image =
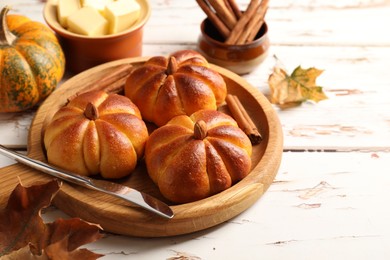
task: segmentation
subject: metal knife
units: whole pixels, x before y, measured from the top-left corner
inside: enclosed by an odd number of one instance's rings
[[[13,151],[0,144],[0,153],[7,157],[15,160],[18,162],[53,176],[64,180],[90,189],[99,191],[119,198],[137,205],[162,217],[170,219],[174,216],[172,209],[165,203],[152,196],[123,185],[112,182],[102,180],[98,180],[79,175],[54,167],[50,165]]]

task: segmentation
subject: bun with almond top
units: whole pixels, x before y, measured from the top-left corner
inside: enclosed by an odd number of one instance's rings
[[[218,106],[224,102],[227,92],[226,84],[222,76],[216,71],[212,69],[207,61],[202,55],[195,51],[189,50],[183,50],[174,53],[167,57],[158,56],[150,58],[147,62],[132,72],[127,79],[125,87],[125,95],[135,103],[141,112],[143,119],[154,123],[158,126],[162,126],[175,116],[180,115],[190,115],[195,112],[202,109],[209,109],[216,110]]]
[[[145,160],[148,173],[151,178],[159,188],[162,195],[169,200],[176,203],[186,203],[202,199],[227,189],[250,173],[251,165],[252,146],[248,137],[237,125],[236,120],[221,112],[213,110],[201,110],[190,116],[184,115],[175,117],[165,125],[154,131],[148,139],[145,150]]]
[[[59,167],[81,175],[94,175],[100,173],[103,178],[120,178],[130,174],[136,166],[137,162],[143,155],[146,142],[148,138],[148,131],[146,126],[137,107],[126,97],[116,94],[108,94],[103,91],[93,91],[87,93],[81,94],[74,98],[65,106],[60,109],[54,116],[44,132],[44,143],[47,153],[48,162]]]

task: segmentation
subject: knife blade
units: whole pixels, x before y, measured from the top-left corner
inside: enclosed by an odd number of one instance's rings
[[[67,171],[61,169],[31,158],[29,157],[9,149],[2,145],[0,145],[0,153],[7,157],[15,160],[18,162],[55,177],[90,189],[99,191],[135,204],[145,209],[162,217],[170,219],[175,215],[172,210],[167,204],[150,195],[129,187],[117,183],[101,180],[94,179]]]

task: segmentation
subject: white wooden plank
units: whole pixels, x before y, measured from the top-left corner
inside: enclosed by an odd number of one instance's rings
[[[146,239],[109,235],[104,239],[86,246],[87,248],[106,255],[105,259],[126,259],[130,257],[138,259],[174,259],[181,256],[185,259],[333,259],[389,259],[390,227],[388,223],[390,212],[387,206],[390,202],[390,174],[390,153],[315,153],[284,153],[281,167],[275,180],[263,197],[245,212],[225,223],[210,229],[192,234],[167,238]],[[57,211],[51,211],[44,215],[47,222],[59,217],[68,217]]]
[[[26,147],[28,133],[33,116],[35,112],[31,111],[15,113],[0,113],[0,144],[8,146],[12,148],[21,148]]]
[[[390,0],[367,0],[355,1],[351,0],[337,1],[317,1],[309,0],[293,1],[275,0],[270,2],[270,6],[266,16],[266,20],[270,28],[270,35],[275,45],[300,45],[304,44],[311,45],[382,46],[390,44],[390,35],[380,30],[390,23]],[[204,19],[205,15],[195,1],[187,1],[173,0],[169,1],[159,0],[150,1],[152,9],[152,14],[145,27],[145,34],[144,38],[146,44],[184,44],[196,41],[200,31],[200,22]],[[43,22],[42,10],[44,2],[37,0],[13,0],[11,4],[14,8],[14,12],[26,15],[35,20]],[[244,10],[249,1],[245,0],[239,0],[239,4]],[[2,6],[10,2],[6,0],[1,0]]]
[[[10,165],[16,163],[16,161],[7,158],[2,155],[0,155],[0,168],[2,168]]]
[[[387,14],[389,13],[390,9],[389,1],[302,1],[286,1],[292,4],[289,6],[283,5],[283,6],[272,8],[274,1],[270,1],[271,5],[267,17],[270,29],[270,35],[276,45],[283,44],[300,45],[304,44],[321,46],[326,45],[361,46],[378,46],[389,45],[390,41],[390,34],[381,33],[380,27],[390,23],[390,18]],[[283,1],[275,1],[280,4]]]
[[[330,147],[339,146],[358,147],[390,147],[390,116],[389,112],[390,102],[387,97],[390,80],[386,71],[387,63],[390,58],[390,48],[384,48],[319,47],[291,48],[273,47],[273,53],[282,61],[289,72],[299,65],[305,68],[314,67],[324,70],[323,74],[318,78],[317,83],[323,87],[330,99],[316,103],[306,103],[299,107],[285,110],[277,110],[284,130],[286,147],[306,147],[311,146]],[[252,83],[259,87],[264,94],[269,93],[267,79],[273,65],[269,60],[256,72],[245,77]]]
[[[260,200],[245,212],[221,225],[196,233],[176,237],[149,239],[118,236],[108,234],[106,238],[85,246],[93,251],[108,255],[103,259],[125,259],[130,256],[139,259],[165,259],[182,256],[191,259],[251,259],[255,256],[270,259],[365,259],[369,257],[375,259],[389,259],[390,227],[388,223],[390,212],[387,206],[390,202],[390,174],[390,153],[359,153],[355,152],[339,153],[308,152],[300,153],[283,153],[282,164],[274,182]],[[70,218],[60,211],[51,208],[43,215],[46,222],[50,222],[59,217]],[[0,157],[0,164],[4,162],[4,157]]]
[[[390,7],[389,3],[364,3],[355,1],[355,5],[350,1],[343,5],[344,1],[324,1],[282,1],[270,1],[270,7],[266,17],[270,36],[274,45],[314,45],[375,46],[390,45],[390,36],[386,33],[380,33],[376,28],[380,25],[390,24]],[[193,0],[181,4],[171,1],[155,6],[155,10],[145,28],[145,42],[150,44],[169,43],[186,43],[196,41],[200,31],[200,23],[206,17]],[[246,3],[240,5],[246,8]],[[240,1],[241,4],[249,1]]]

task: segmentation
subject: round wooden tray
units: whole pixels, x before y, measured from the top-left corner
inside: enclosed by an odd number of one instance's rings
[[[277,116],[270,103],[260,92],[239,76],[223,68],[212,65],[224,78],[227,84],[228,92],[238,96],[261,133],[263,138],[260,144],[253,146],[252,169],[248,176],[230,188],[220,193],[205,199],[190,203],[178,205],[171,205],[175,215],[171,220],[164,219],[134,205],[128,204],[116,198],[77,186],[72,184],[64,183],[52,202],[61,210],[73,217],[79,217],[90,222],[100,224],[104,230],[119,234],[144,237],[156,237],[171,236],[189,233],[205,229],[214,226],[232,218],[245,210],[258,200],[271,184],[278,170],[281,161],[283,138],[281,127]],[[39,108],[31,124],[28,141],[28,154],[31,158],[46,161],[43,146],[42,137],[45,124],[50,121],[55,112],[66,103],[67,98],[79,92],[85,85],[102,77],[119,65],[129,63],[136,67],[143,64],[148,58],[131,58],[104,64],[88,70],[69,79],[48,97]],[[0,169],[1,182],[0,187],[0,204],[6,204],[3,198],[7,196],[20,180],[26,186],[38,181],[50,180],[51,177],[26,167],[20,164],[16,164]],[[129,177],[119,182],[145,192],[164,200],[157,188],[148,177],[144,166],[141,162],[135,172]]]

